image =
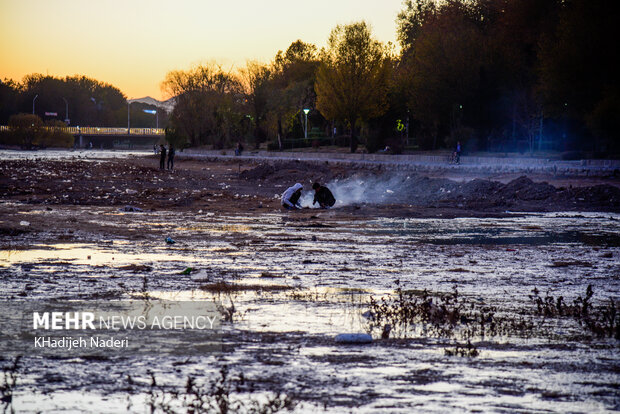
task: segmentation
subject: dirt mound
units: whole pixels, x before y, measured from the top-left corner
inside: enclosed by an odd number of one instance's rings
[[[589,187],[571,188],[557,188],[546,182],[535,182],[526,176],[522,176],[505,184],[485,179],[475,179],[468,182],[460,183],[445,179],[416,176],[397,192],[404,192],[409,202],[413,202],[418,205],[434,206],[437,202],[442,206],[452,206],[460,208],[485,209],[507,208],[528,211],[549,211],[579,208],[583,209],[588,207],[606,210],[610,209],[614,210],[620,208],[620,188],[608,184]],[[398,201],[395,197],[391,202]]]
[[[412,191],[412,199],[416,201],[416,203],[423,204],[432,203],[438,200],[447,199],[451,199],[455,197],[455,192],[459,185],[455,182],[447,179],[439,178],[432,178],[421,176],[417,176],[410,184]]]
[[[483,179],[478,179],[478,178],[461,185],[455,189],[455,195],[467,198],[479,199],[484,200],[489,198],[496,194],[502,187],[502,184],[497,182]]]
[[[496,191],[495,195],[508,199],[516,199],[528,201],[533,200],[546,200],[553,196],[557,192],[556,188],[545,182],[536,183],[524,176],[522,176],[508,183]]]
[[[289,161],[277,162],[272,163],[262,163],[251,169],[241,172],[240,178],[247,180],[257,180],[282,181],[286,182],[293,181],[303,181],[323,179],[331,176],[331,169],[327,166],[308,163],[300,161]]]
[[[483,179],[475,179],[466,183],[459,185],[451,191],[443,194],[440,198],[443,200],[451,200],[458,199],[462,201],[473,202],[477,202],[486,201],[494,205],[501,205],[515,201],[547,200],[557,192],[556,188],[544,182],[540,183],[536,183],[524,176],[522,176],[506,184],[494,181]]]
[[[432,205],[439,202],[443,205],[448,204],[465,204],[471,207],[480,208],[499,206],[509,206],[519,202],[540,201],[548,200],[556,194],[557,189],[545,182],[537,183],[526,177],[520,177],[506,184],[499,182],[479,178],[466,182],[461,183],[442,178],[431,178],[423,176],[417,176],[403,182],[401,187],[400,183],[395,183],[393,177],[390,181],[397,189],[392,201],[394,202],[400,192],[405,194],[409,202],[414,202],[419,205]]]
[[[459,186],[452,191],[435,195],[444,203],[465,203],[469,208],[506,207],[519,209],[548,211],[578,208],[598,208],[614,210],[620,208],[620,188],[607,184],[588,187],[570,188],[557,188],[545,182],[535,182],[526,176],[522,176],[505,184],[493,181],[481,179],[476,179]],[[444,182],[443,187],[449,188]]]
[[[275,173],[276,169],[273,165],[267,164],[261,164],[251,169],[243,171],[240,175],[240,178],[247,180],[263,180],[267,177]]]

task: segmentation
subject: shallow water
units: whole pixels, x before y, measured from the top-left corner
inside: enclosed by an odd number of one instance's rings
[[[301,401],[300,413],[325,409],[332,412],[456,412],[480,410],[487,412],[599,412],[620,410],[618,340],[582,337],[577,323],[551,322],[552,333],[525,338],[519,335],[474,339],[480,355],[474,358],[447,356],[444,349],[454,346],[454,339],[409,335],[381,341],[380,332],[372,331],[375,341],[369,345],[338,345],[333,338],[338,333],[368,331],[369,322],[362,314],[368,310],[370,297],[378,298],[394,293],[396,279],[404,290],[449,293],[456,287],[462,296],[512,313],[533,307],[528,297],[535,287],[543,294],[562,295],[568,304],[592,285],[596,305],[610,298],[617,300],[620,289],[620,215],[601,213],[518,214],[507,218],[413,219],[387,218],[355,221],[325,210],[310,219],[298,220],[295,216],[270,213],[249,217],[163,212],[119,214],[115,209],[83,207],[36,212],[58,222],[73,215],[92,216],[91,223],[105,225],[109,233],[75,233],[70,242],[54,242],[59,234],[20,235],[11,239],[11,247],[0,253],[1,299],[84,299],[106,297],[123,300],[148,293],[150,297],[177,300],[220,300],[224,306],[235,306],[233,321],[224,323],[224,353],[180,360],[169,356],[110,358],[103,360],[25,358],[15,401],[16,409],[31,412],[43,407],[63,411],[115,412],[131,403],[130,411],[144,412],[149,369],[163,382],[182,388],[188,375],[211,378],[222,364],[254,381],[257,395],[281,390]],[[249,287],[243,291],[213,293],[200,287],[223,280]],[[171,245],[148,230],[156,227],[177,241]],[[133,229],[139,236],[115,236],[114,228]],[[202,278],[180,274],[187,266],[200,269]],[[135,272],[127,265],[146,265],[149,270]],[[139,385],[127,386],[128,373]],[[261,288],[280,286],[280,291]]]

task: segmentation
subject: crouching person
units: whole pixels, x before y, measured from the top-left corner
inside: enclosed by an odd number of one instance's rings
[[[331,207],[335,204],[336,200],[331,191],[326,187],[317,182],[313,183],[313,189],[315,190],[315,194],[313,202],[313,205],[318,202],[320,207],[325,209]]]
[[[301,209],[301,205],[300,205],[299,201],[303,187],[301,183],[297,183],[290,187],[283,193],[281,200],[282,207],[289,210]]]

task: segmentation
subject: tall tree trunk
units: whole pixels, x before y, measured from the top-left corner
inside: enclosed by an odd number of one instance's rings
[[[255,149],[257,149],[260,147],[261,139],[260,134],[260,130],[259,121],[257,117],[256,119],[256,125],[254,129],[254,133]]]
[[[283,147],[282,138],[283,134],[282,129],[282,123],[281,116],[278,116],[277,122],[277,126],[278,132],[277,131],[278,138],[279,150],[282,151]]]
[[[355,153],[357,149],[358,145],[358,140],[356,134],[355,125],[357,117],[357,114],[350,114],[349,116],[349,120],[351,128],[350,149],[351,153]]]
[[[358,141],[355,132],[355,127],[353,127],[351,128],[351,132],[350,149],[351,153],[355,153],[357,149],[358,145]]]

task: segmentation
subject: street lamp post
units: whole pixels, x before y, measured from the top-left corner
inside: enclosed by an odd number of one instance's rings
[[[38,97],[38,95],[37,93],[33,99],[33,106],[32,113],[34,116],[35,112],[35,101]]]
[[[305,127],[304,129],[305,135],[306,140],[308,136],[307,126],[308,114],[310,110],[311,109],[305,108],[303,111],[305,115]]]
[[[128,124],[127,130],[128,136],[130,133],[130,103],[128,99],[127,101],[127,106]]]

